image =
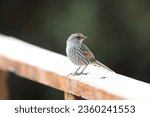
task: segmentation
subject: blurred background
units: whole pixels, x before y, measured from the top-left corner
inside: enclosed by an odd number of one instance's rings
[[[0,33],[18,38],[25,41],[36,45],[41,47],[58,53],[65,54],[66,41],[69,35],[75,32],[80,32],[89,37],[84,43],[88,46],[95,55],[97,59],[118,73],[146,82],[150,83],[150,1],[148,0],[82,0],[15,0],[0,0]],[[59,91],[43,85],[18,77],[11,73],[9,75],[10,99],[63,99],[63,92]]]

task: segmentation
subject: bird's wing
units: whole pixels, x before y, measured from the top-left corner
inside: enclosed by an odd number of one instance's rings
[[[83,53],[86,59],[87,58],[89,61],[90,62],[94,62],[96,60],[93,54],[86,45],[82,44],[81,48]]]
[[[102,67],[108,70],[108,71],[115,72],[109,68],[105,65],[96,60],[94,56],[90,50],[89,50],[87,46],[83,44],[82,47],[81,47],[84,55],[87,59],[88,61],[94,63],[94,65],[98,67]]]

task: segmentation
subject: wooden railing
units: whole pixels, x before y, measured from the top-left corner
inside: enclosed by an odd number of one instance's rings
[[[86,75],[72,76],[68,76],[69,73],[74,71],[77,67],[70,62],[66,56],[58,54],[30,44],[14,38],[6,36],[0,35],[0,99],[8,99],[9,94],[9,90],[7,86],[7,72],[12,72],[19,76],[22,76],[27,79],[44,84],[45,85],[58,89],[64,92],[65,99],[94,99],[92,100],[99,99],[150,99],[150,84],[130,78],[116,73],[106,71],[106,70],[89,65],[86,70],[89,73]]]

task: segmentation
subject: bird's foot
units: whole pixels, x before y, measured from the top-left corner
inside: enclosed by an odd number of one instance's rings
[[[83,75],[87,75],[89,73],[85,73],[79,72],[81,73],[75,72],[74,73],[70,73],[68,76],[72,75],[71,76]]]

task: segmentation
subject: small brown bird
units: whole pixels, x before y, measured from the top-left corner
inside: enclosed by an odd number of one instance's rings
[[[91,64],[96,65],[94,66],[102,67],[112,72],[113,72],[112,70],[103,64],[96,60],[94,56],[90,50],[89,50],[87,46],[82,43],[85,38],[87,38],[87,37],[80,33],[75,33],[71,35],[70,35],[67,41],[66,53],[68,58],[76,65],[77,65],[80,67],[75,71],[76,72],[71,74],[74,75],[86,74],[84,73],[83,72],[88,65]],[[85,66],[79,74],[78,71],[81,67],[82,66],[84,66],[85,64]]]

